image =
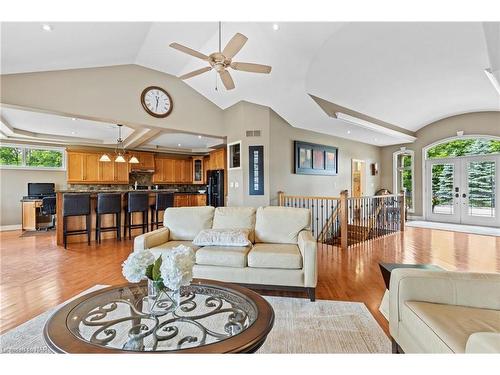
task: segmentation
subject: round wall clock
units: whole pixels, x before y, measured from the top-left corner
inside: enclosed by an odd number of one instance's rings
[[[167,91],[157,86],[151,86],[144,89],[141,95],[141,103],[145,111],[151,115],[158,118],[162,118],[166,117],[171,113],[173,106],[173,102],[170,96]]]

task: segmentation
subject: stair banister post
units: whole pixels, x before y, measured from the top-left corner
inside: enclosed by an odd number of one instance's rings
[[[399,197],[400,217],[400,231],[405,231],[406,210],[406,205],[405,192],[406,191],[402,190]]]
[[[283,206],[284,204],[284,194],[286,194],[282,191],[278,191],[278,206]]]
[[[348,192],[349,191],[345,190],[340,193],[340,220],[341,242],[341,250],[348,250],[348,208],[347,204]]]

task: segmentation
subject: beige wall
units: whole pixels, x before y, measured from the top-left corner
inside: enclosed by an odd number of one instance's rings
[[[20,225],[22,220],[21,211],[21,205],[20,201],[24,195],[27,195],[27,182],[52,182],[56,184],[56,188],[65,186],[66,182],[66,171],[50,171],[28,170],[4,169],[0,169],[0,226],[15,225]]]
[[[351,195],[351,159],[357,159],[364,160],[366,167],[365,195],[373,195],[380,186],[380,171],[378,176],[371,176],[370,169],[370,163],[379,163],[379,171],[384,167],[380,163],[380,148],[357,142],[292,127],[283,119],[272,110],[270,116],[270,164],[271,174],[270,179],[271,204],[277,204],[277,191],[284,191],[289,195],[339,196],[340,191],[347,189]],[[338,147],[339,151],[339,174],[335,176],[319,176],[294,174],[294,140],[296,140]]]
[[[117,66],[44,72],[4,75],[0,75],[1,91],[0,103],[20,107],[76,117],[135,126],[148,126],[179,130],[199,134],[223,136],[222,117],[222,110],[182,81],[173,76],[136,65]],[[173,111],[167,118],[161,119],[154,118],[145,112],[140,103],[140,96],[144,88],[153,85],[160,86],[168,91],[172,98],[174,105]]]
[[[269,205],[270,195],[269,183],[271,171],[269,167],[270,160],[269,155],[269,138],[270,109],[264,106],[242,101],[229,108],[224,111],[224,126],[228,144],[241,140],[241,169],[232,169],[227,171],[228,185],[227,204],[233,206],[252,206],[256,207],[265,205]],[[248,194],[249,188],[248,147],[252,145],[264,145],[264,195],[252,196]],[[246,130],[261,130],[261,137],[246,137]]]
[[[415,216],[423,216],[422,201],[423,197],[422,182],[422,149],[428,145],[443,139],[456,136],[457,131],[464,131],[464,135],[485,135],[500,136],[500,112],[476,112],[449,117],[438,121],[428,125],[416,132],[417,139],[414,143],[410,144],[391,146],[382,148],[382,156],[381,163],[383,167],[381,171],[381,186],[393,190],[392,160],[394,151],[399,150],[401,146],[405,146],[409,150],[413,150],[415,154]]]

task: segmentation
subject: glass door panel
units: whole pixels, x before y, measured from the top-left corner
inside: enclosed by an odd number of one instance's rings
[[[500,222],[498,219],[499,214],[497,198],[498,198],[498,161],[499,157],[491,156],[463,158],[464,180],[464,190],[461,197],[462,201],[462,223],[468,224],[485,225],[494,225]]]
[[[427,193],[427,212],[428,219],[437,221],[450,222],[459,222],[460,218],[460,212],[458,204],[459,196],[459,187],[458,183],[459,179],[458,173],[457,162],[453,160],[442,162],[432,160],[427,162]]]

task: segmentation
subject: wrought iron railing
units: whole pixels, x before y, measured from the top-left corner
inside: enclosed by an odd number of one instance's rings
[[[278,192],[278,202],[279,206],[307,208],[311,213],[311,228],[314,236],[318,242],[326,245],[339,246],[344,250],[353,245],[404,230],[405,212],[405,198],[403,194],[355,197],[348,197],[347,191],[343,191],[339,197],[303,196],[295,196],[287,195],[283,192]]]

